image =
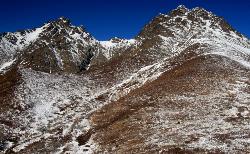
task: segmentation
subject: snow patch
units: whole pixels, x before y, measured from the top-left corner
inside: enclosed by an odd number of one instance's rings
[[[117,42],[112,41],[114,40],[104,41],[100,41],[101,46],[104,48],[103,55],[108,59],[110,59],[115,53],[114,54],[115,50],[119,50],[120,49],[125,50],[129,47],[136,43],[135,39],[125,40],[126,39],[121,39]]]
[[[8,62],[3,63],[0,67],[0,73],[4,73],[6,70],[7,69],[17,60],[15,59],[13,60],[12,60]]]

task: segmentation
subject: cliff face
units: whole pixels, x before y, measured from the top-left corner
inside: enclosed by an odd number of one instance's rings
[[[127,40],[116,38],[106,41],[98,41],[81,27],[72,26],[68,19],[62,18],[49,22],[40,28],[13,33],[2,34],[0,38],[0,86],[4,88],[0,89],[0,123],[0,150],[9,153],[13,152],[20,153],[69,153],[100,153],[104,152],[113,153],[159,153],[192,153],[196,152],[205,153],[249,153],[249,125],[250,75],[250,41],[235,30],[223,19],[201,8],[187,9],[182,5],[167,14],[160,14],[144,27],[135,39]]]

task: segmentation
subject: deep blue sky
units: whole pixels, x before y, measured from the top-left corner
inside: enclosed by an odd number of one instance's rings
[[[145,24],[149,22],[152,18],[160,13],[166,13],[177,7],[178,5],[183,4],[188,8],[192,8],[197,6],[202,7],[218,15],[223,17],[237,30],[250,38],[250,0],[182,0],[178,1],[172,0],[1,0],[0,3],[1,7],[0,12],[0,32],[15,31],[23,29],[38,27],[49,20],[64,16],[71,19],[72,23],[76,25],[82,25],[95,37],[100,40],[106,40],[115,36],[125,38],[133,38],[142,28]]]

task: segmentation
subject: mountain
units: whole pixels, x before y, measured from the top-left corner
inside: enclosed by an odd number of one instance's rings
[[[14,33],[8,33],[2,37],[2,50],[6,53],[4,54],[12,55],[11,59],[17,59],[22,66],[34,69],[34,70],[46,72],[74,72],[78,71],[79,67],[83,60],[90,59],[94,51],[90,51],[89,52],[90,48],[95,48],[97,42],[89,33],[85,32],[82,27],[77,27],[72,25],[68,19],[62,17],[54,21],[47,23],[43,27],[31,30]],[[12,48],[8,47],[12,46]]]
[[[188,9],[184,6],[180,6],[166,14],[160,14],[151,20],[134,39],[129,40],[118,38],[113,38],[108,41],[100,41],[96,39],[82,27],[73,26],[68,19],[62,17],[54,21],[50,21],[39,28],[12,33],[3,33],[0,38],[0,87],[0,111],[0,150],[5,153],[137,153],[250,153],[249,119],[250,81],[250,41],[228,24],[225,20],[202,8]]]

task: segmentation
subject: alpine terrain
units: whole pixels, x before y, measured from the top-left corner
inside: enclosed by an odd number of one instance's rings
[[[69,19],[63,17],[46,23],[38,28],[15,32],[1,33],[0,38],[0,153],[18,153],[22,154],[35,153],[162,153],[250,153],[250,41],[228,24],[225,20],[202,8],[188,9],[184,6],[180,6],[167,14],[159,14],[146,25],[134,39],[128,40],[115,37],[107,41],[100,41],[96,39],[82,27],[72,25]]]

